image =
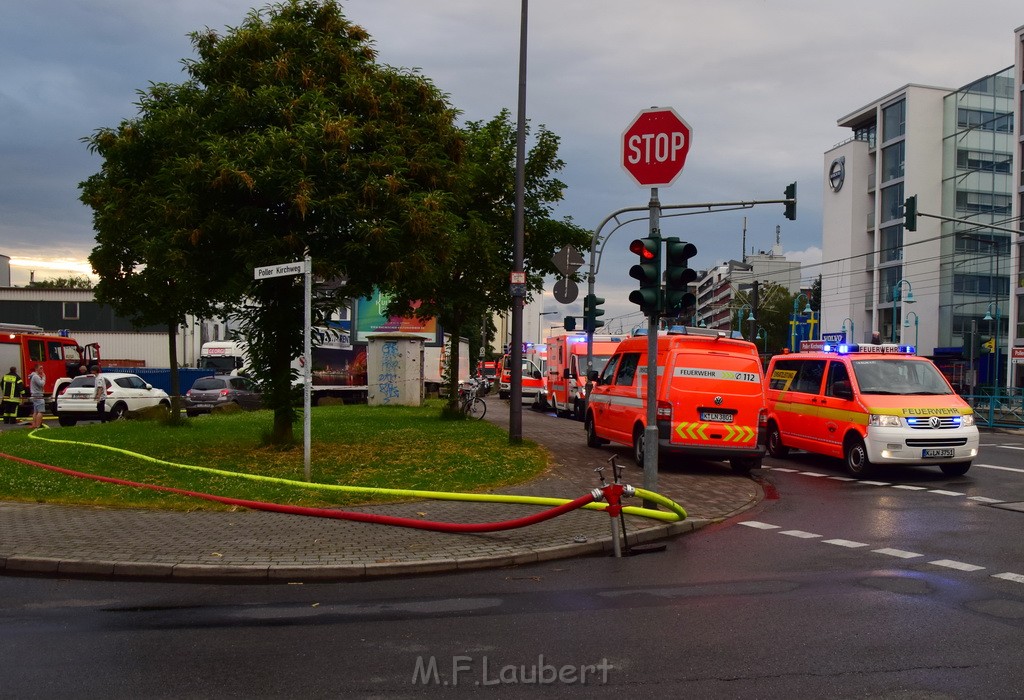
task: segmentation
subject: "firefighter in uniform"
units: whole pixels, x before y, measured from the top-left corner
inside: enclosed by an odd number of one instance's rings
[[[17,414],[24,391],[23,382],[17,373],[16,368],[12,366],[7,374],[3,375],[0,394],[2,397],[2,415],[4,424],[13,424],[17,423]]]

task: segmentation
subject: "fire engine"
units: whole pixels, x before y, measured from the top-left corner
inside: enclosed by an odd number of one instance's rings
[[[547,403],[560,416],[571,416],[579,420],[583,419],[586,401],[587,351],[587,334],[582,332],[550,337],[548,341]],[[600,374],[623,338],[611,335],[594,335],[591,349],[592,369]]]
[[[47,334],[40,326],[0,323],[0,372],[14,366],[19,373],[26,387],[29,385],[28,376],[38,364],[43,366],[46,380],[45,391],[49,408],[55,407],[55,398],[80,372],[80,366],[90,367],[100,362],[99,346],[96,342],[82,347],[72,338],[62,335]],[[27,412],[27,405],[21,409]]]

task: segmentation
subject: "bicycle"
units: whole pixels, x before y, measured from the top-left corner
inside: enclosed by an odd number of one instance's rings
[[[477,394],[478,384],[472,381],[464,383],[459,390],[461,412],[462,411],[468,418],[482,420],[486,412],[486,403]]]

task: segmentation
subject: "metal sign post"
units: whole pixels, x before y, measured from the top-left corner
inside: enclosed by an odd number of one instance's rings
[[[643,437],[644,443],[643,463],[644,475],[644,488],[649,491],[657,491],[658,459],[659,455],[657,417],[657,360],[659,315],[653,312],[648,319],[646,398],[646,424]],[[649,207],[649,238],[657,240],[661,245],[660,224],[660,203],[658,195],[658,188],[652,186]]]
[[[300,274],[304,276],[304,303],[303,408],[304,477],[307,482],[311,480],[311,468],[310,464],[311,446],[311,395],[312,373],[311,343],[312,323],[312,267],[311,258],[307,250],[302,261],[272,265],[254,268],[254,278],[258,280]]]

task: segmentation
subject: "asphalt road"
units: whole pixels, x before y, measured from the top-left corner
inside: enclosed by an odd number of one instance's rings
[[[544,685],[551,696],[687,696],[704,698],[885,697],[1010,697],[1024,692],[1024,546],[1019,535],[1024,515],[1011,504],[1024,501],[1024,438],[986,433],[981,456],[968,476],[951,480],[931,468],[898,469],[873,483],[847,481],[839,463],[797,453],[785,460],[768,460],[760,476],[772,497],[749,512],[670,542],[665,551],[620,559],[597,557],[462,574],[339,584],[251,586],[0,578],[0,697],[25,697],[64,694],[113,697],[299,696],[409,697],[431,692],[482,692],[515,697]]]

